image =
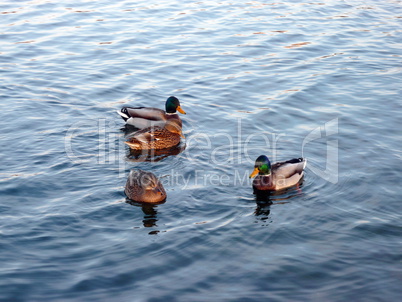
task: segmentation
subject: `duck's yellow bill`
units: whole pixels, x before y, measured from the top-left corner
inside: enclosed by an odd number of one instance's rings
[[[183,114],[187,114],[186,113],[179,105],[177,108],[177,112],[178,111]]]
[[[258,168],[254,168],[253,172],[250,174],[249,178],[252,178],[256,176],[259,172]]]

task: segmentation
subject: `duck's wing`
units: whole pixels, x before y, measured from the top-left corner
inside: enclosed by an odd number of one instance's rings
[[[155,188],[161,185],[158,179],[153,173],[149,172],[146,172],[142,175],[141,180],[142,184],[145,188],[146,190],[150,190]]]
[[[141,175],[145,171],[137,169],[139,170],[131,170],[128,177],[125,189],[128,196],[131,195],[133,195],[133,192],[137,192],[139,191],[141,187],[141,182],[140,184]]]
[[[304,169],[308,161],[304,158],[295,158],[290,160],[282,162],[278,162],[272,165],[272,173],[276,176],[282,178],[290,178],[295,175],[298,174],[298,175],[302,175]]]
[[[150,142],[158,139],[157,134],[158,133],[153,131],[150,129],[154,128],[153,126],[152,128],[148,128],[137,131],[127,136],[127,140],[129,141],[132,140],[136,140],[142,143],[148,143]]]
[[[132,140],[136,140],[142,143],[151,143],[149,142],[160,140],[164,135],[167,131],[164,126],[164,123],[157,123],[156,126],[147,127],[147,128],[141,130],[135,131],[137,132],[132,133],[126,137],[128,141]]]
[[[165,111],[157,108],[141,107],[124,107],[117,113],[126,121],[131,118],[140,118],[149,120],[153,121],[157,121],[166,120],[166,115]]]

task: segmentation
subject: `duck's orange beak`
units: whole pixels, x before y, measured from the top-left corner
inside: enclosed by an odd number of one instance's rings
[[[178,111],[183,114],[187,114],[186,113],[179,105],[177,108],[177,112]]]
[[[253,172],[250,174],[249,178],[252,178],[256,176],[259,172],[258,168],[256,168],[258,167],[254,168]]]

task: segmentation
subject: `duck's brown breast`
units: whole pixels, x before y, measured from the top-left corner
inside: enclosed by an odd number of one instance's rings
[[[253,187],[255,190],[266,191],[271,191],[275,190],[275,185],[271,176],[264,176],[258,175],[253,181]]]

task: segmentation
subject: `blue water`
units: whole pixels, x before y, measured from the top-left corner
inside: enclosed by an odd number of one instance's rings
[[[0,5],[0,126],[1,130],[0,207],[0,301],[396,301],[401,300],[401,166],[402,1],[357,0],[260,2],[256,1],[14,1],[4,0]],[[178,96],[187,115],[182,117],[185,139],[177,153],[150,161],[132,155],[124,143],[123,120],[114,112],[125,105],[163,108],[165,99],[171,95]],[[259,154],[267,154],[273,162],[303,156],[309,159],[305,177],[301,186],[260,201],[254,196],[248,176]],[[126,203],[123,186],[132,167],[152,171],[162,180],[168,195],[166,203],[154,207]]]

